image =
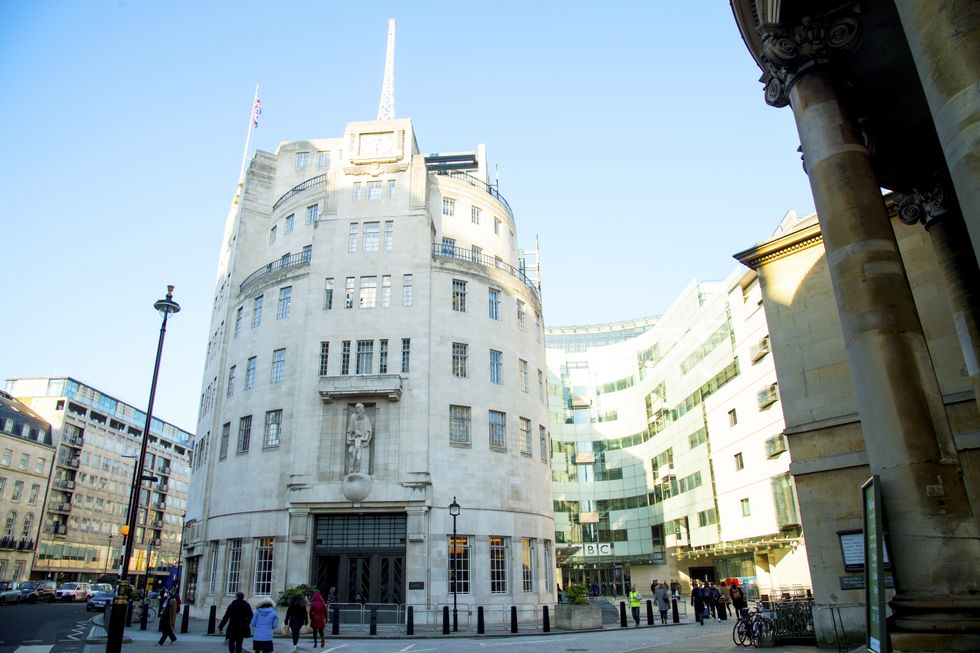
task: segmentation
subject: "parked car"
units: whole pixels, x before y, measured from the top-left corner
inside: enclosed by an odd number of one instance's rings
[[[57,600],[70,601],[86,601],[90,594],[90,584],[87,582],[65,582],[56,591]]]
[[[21,596],[20,586],[23,584],[15,581],[0,581],[0,605],[10,603],[19,603]]]
[[[20,599],[22,602],[35,603],[39,601],[46,601],[53,604],[57,597],[56,593],[57,587],[55,581],[46,580],[42,581],[30,581],[21,584],[21,595]]]
[[[100,590],[88,598],[86,610],[89,611],[96,611],[100,612],[105,610],[106,606],[111,604],[115,596],[114,590]]]
[[[93,583],[90,589],[93,594],[103,591],[114,591],[114,587],[109,583]]]

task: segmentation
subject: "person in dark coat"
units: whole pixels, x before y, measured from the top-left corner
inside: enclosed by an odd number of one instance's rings
[[[293,644],[292,652],[297,650],[301,628],[308,623],[307,611],[305,604],[305,599],[300,595],[294,595],[291,600],[285,616],[285,622],[291,632]]]
[[[694,607],[696,619],[699,624],[703,626],[704,624],[705,608],[706,607],[704,591],[700,584],[700,581],[694,581],[691,603]]]
[[[164,592],[164,597],[160,611],[160,629],[162,633],[158,643],[161,647],[169,636],[172,643],[178,641],[174,631],[174,627],[177,617],[177,601],[173,595],[169,592]]]
[[[229,653],[242,653],[243,643],[244,638],[251,637],[250,624],[253,614],[251,606],[245,601],[243,592],[238,592],[235,599],[229,605],[218,627],[219,633],[228,625],[225,635],[228,646]]]

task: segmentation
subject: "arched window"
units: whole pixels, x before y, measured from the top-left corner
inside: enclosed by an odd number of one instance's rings
[[[33,529],[34,516],[32,513],[28,513],[25,517],[23,523],[23,529],[21,535],[22,539],[30,539]]]
[[[3,535],[5,536],[12,537],[17,516],[16,511],[10,510],[7,515],[7,517],[4,526]]]

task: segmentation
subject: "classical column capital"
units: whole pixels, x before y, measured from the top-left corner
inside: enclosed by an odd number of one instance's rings
[[[788,90],[799,77],[814,66],[829,63],[840,53],[849,52],[856,48],[861,38],[861,24],[859,20],[857,3],[849,3],[843,7],[819,17],[803,17],[798,25],[774,24],[764,24],[759,27],[763,48],[761,62],[765,71],[761,79],[765,87],[765,101],[773,107],[783,107],[789,105]]]
[[[897,205],[897,215],[900,221],[907,225],[923,224],[928,230],[930,225],[947,214],[949,210],[950,195],[945,190],[942,182],[937,181],[924,188],[914,187],[911,193],[900,195]]]

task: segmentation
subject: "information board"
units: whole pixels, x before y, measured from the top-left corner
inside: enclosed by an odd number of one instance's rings
[[[875,474],[862,487],[863,501],[866,596],[866,624],[867,628],[866,643],[867,650],[873,653],[890,653],[890,646],[887,629],[887,606],[885,598],[885,584],[882,506],[880,486],[878,478]]]

